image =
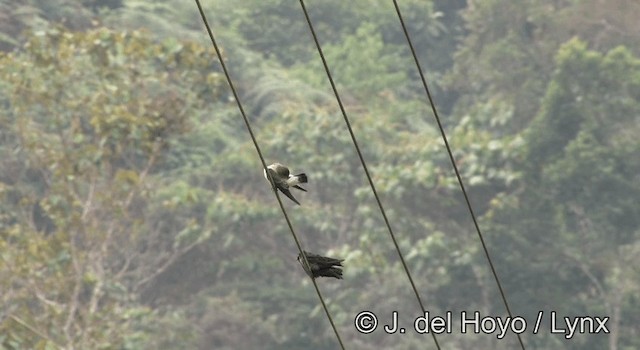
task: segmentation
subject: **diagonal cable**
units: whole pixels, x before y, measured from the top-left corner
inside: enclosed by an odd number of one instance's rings
[[[199,0],[195,0],[202,19],[221,65],[228,83],[233,94],[244,121],[255,147],[262,164],[265,172],[269,174],[266,163],[263,156],[248,119],[240,101],[239,96],[233,84],[225,64],[220,50],[214,38],[213,34]],[[337,339],[340,345],[341,349],[345,349],[344,345],[335,324],[317,284],[315,278],[311,277],[314,287]],[[299,240],[295,232],[279,195],[277,191],[274,191],[278,202],[288,226],[306,266],[310,266],[308,262],[306,254],[304,254]],[[272,179],[269,181],[273,183]]]
[[[385,222],[389,233],[406,274],[412,287],[414,293],[423,312],[426,313],[426,309],[424,306],[418,291],[405,260],[400,249],[394,233],[369,172],[353,131],[344,107],[341,100],[327,63],[317,37],[303,0],[299,0],[311,33],[324,67],[335,96],[359,158],[375,198]],[[434,332],[430,332],[437,347],[440,350],[440,346],[437,340]]]
[[[457,166],[436,108],[416,53],[398,5],[397,0],[393,0],[394,5],[403,30],[412,54],[425,91],[446,147],[447,152],[453,167],[473,222],[478,236],[489,264],[503,301],[508,314],[512,319],[513,316],[507,301],[506,296],[491,258],[469,198],[461,177],[459,170]],[[524,350],[525,346],[521,338],[520,333],[516,333],[520,346]]]

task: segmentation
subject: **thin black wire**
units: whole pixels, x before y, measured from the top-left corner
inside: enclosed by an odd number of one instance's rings
[[[513,318],[507,299],[485,242],[478,223],[476,216],[474,212],[457,166],[436,108],[416,53],[400,11],[397,0],[393,0],[396,11],[416,65],[425,91],[446,147],[450,160],[452,164],[473,222],[478,236],[498,287],[503,301],[509,316]],[[522,349],[526,349],[519,333],[516,333],[519,342]]]
[[[265,172],[269,174],[266,163],[263,156],[250,124],[231,79],[216,41],[215,40],[213,34],[199,0],[195,0],[197,6],[219,60],[222,67],[228,83],[233,94],[250,135],[262,164]],[[295,232],[279,195],[277,191],[274,191],[278,202],[291,233],[307,267],[310,266],[308,262],[306,254],[304,254],[299,240]],[[339,334],[332,317],[330,314],[319,288],[314,278],[311,277],[314,287],[332,327],[338,341],[342,349],[345,349],[343,342]]]
[[[382,215],[398,255],[417,299],[424,314],[426,311],[416,286],[398,244],[383,206],[377,192],[356,139],[349,120],[333,79],[317,37],[303,0],[299,0],[311,33],[323,64],[327,75],[350,135],[358,156],[360,160],[373,193]],[[434,332],[430,332],[437,347],[440,350],[440,346],[437,340]]]

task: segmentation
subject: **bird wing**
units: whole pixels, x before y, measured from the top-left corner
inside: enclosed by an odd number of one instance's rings
[[[273,190],[279,189],[286,196],[297,204],[301,205],[293,196],[290,192],[288,183],[286,181],[287,177],[283,177],[274,169],[274,165],[269,165],[271,166],[267,167],[268,175],[267,177],[270,181],[272,185]]]
[[[305,251],[304,253],[308,259],[310,271],[306,267],[301,254],[298,255],[298,260],[304,269],[312,278],[323,277],[332,277],[338,279],[343,279],[343,272],[341,268],[343,259],[337,259],[323,256]]]
[[[286,179],[289,177],[290,173],[289,169],[285,166],[279,163],[274,163],[272,166],[277,174],[284,179]]]
[[[338,268],[332,268],[318,269],[320,270],[314,272],[317,276],[326,277],[332,277],[338,279],[343,279],[343,273],[342,269]]]
[[[304,253],[306,256],[308,260],[316,259],[321,257],[320,255],[306,251],[304,251]]]
[[[301,205],[294,197],[291,193],[288,188],[285,187],[280,184],[276,183],[277,188],[281,190],[280,191],[290,199],[296,203],[296,204]]]
[[[320,256],[316,256],[318,257],[313,257],[312,260],[319,265],[324,268],[328,268],[334,266],[342,266],[342,261],[344,261],[344,259],[339,259],[328,257]]]

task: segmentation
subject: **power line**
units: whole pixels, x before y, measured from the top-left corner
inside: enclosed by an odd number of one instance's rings
[[[489,264],[508,314],[512,319],[513,316],[509,306],[503,289],[494,266],[479,226],[476,216],[474,212],[457,166],[436,108],[416,53],[404,21],[401,14],[397,0],[393,0],[394,6],[412,54],[425,91],[446,147],[447,152],[453,167],[473,222],[478,236]],[[519,333],[516,333],[519,342],[522,349],[526,349]]]
[[[253,132],[249,121],[243,108],[238,94],[233,84],[225,64],[220,50],[214,38],[213,34],[199,0],[195,0],[197,6],[204,24],[224,72],[226,78],[242,116],[263,166],[265,173],[270,174],[260,148]],[[332,318],[314,277],[310,277],[328,319],[329,319],[331,326],[340,345],[341,349],[345,349],[343,342]],[[285,219],[299,251],[303,258],[306,265],[310,266],[301,246],[300,242],[295,232],[279,195],[277,191],[274,192]]]
[[[416,286],[398,244],[383,206],[377,192],[356,139],[349,120],[333,79],[319,42],[303,0],[299,0],[311,33],[330,83],[342,114],[353,143],[375,198],[385,222],[394,245],[406,274],[412,287],[414,293],[424,314],[426,311]],[[440,349],[440,346],[437,340],[434,332],[430,332],[437,348]]]

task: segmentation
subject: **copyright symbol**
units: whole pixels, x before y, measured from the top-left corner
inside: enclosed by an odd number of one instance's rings
[[[378,322],[377,318],[375,314],[369,311],[362,311],[356,315],[354,320],[354,324],[356,328],[360,333],[367,334],[372,333],[377,328]]]

